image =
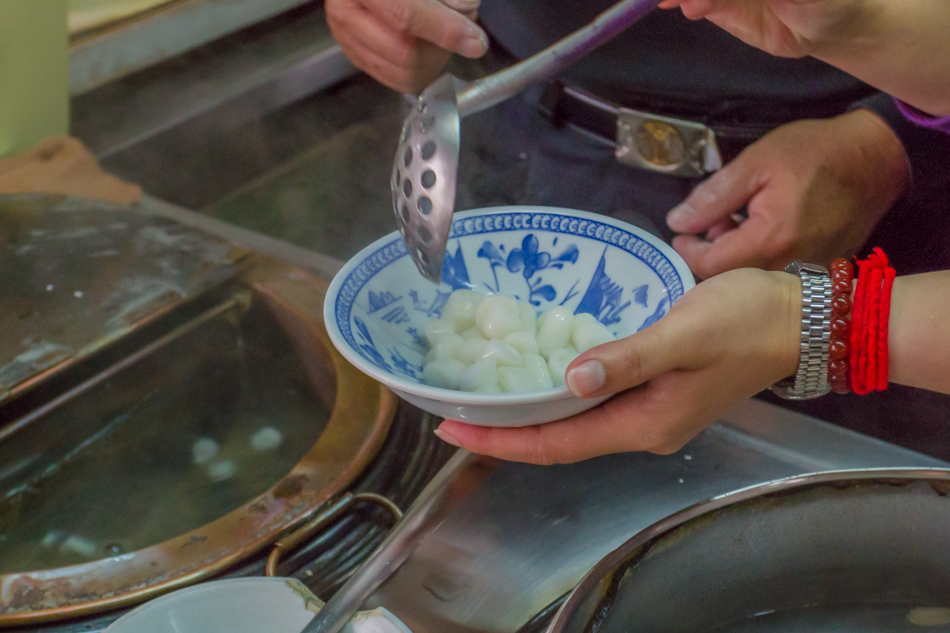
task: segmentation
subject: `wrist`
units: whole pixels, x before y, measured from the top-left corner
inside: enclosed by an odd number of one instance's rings
[[[795,374],[772,385],[772,391],[782,398],[798,400],[814,398],[830,392],[863,394],[886,389],[889,378],[889,332],[892,292],[896,273],[881,248],[874,248],[870,255],[854,265],[844,258],[837,258],[828,268],[798,260],[786,267],[787,272],[796,274],[801,281],[800,353]]]
[[[836,117],[840,122],[846,125],[850,131],[849,137],[855,142],[849,144],[854,151],[853,160],[858,164],[875,164],[874,177],[871,183],[871,190],[866,192],[867,198],[880,202],[869,206],[881,209],[881,215],[903,196],[907,189],[910,178],[910,164],[904,145],[897,134],[883,118],[872,110],[862,107]]]
[[[865,55],[875,53],[886,48],[887,42],[886,24],[889,18],[889,2],[885,0],[850,0],[845,2],[839,2],[838,7],[827,12],[809,34],[810,55],[834,65],[839,65],[842,59],[848,59],[856,55]]]
[[[779,308],[777,321],[780,325],[777,334],[777,363],[778,375],[783,377],[795,374],[799,365],[801,343],[802,293],[802,285],[798,276],[782,271],[774,271],[767,273],[773,278],[773,282],[778,291],[779,301]]]

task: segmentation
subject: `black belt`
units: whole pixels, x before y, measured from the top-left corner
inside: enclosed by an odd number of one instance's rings
[[[704,122],[698,117],[685,117],[625,108],[579,89],[566,86],[556,81],[549,84],[539,103],[539,108],[557,124],[565,124],[613,145],[618,161],[646,170],[687,177],[701,177],[721,167],[724,162],[732,159],[745,147],[776,126],[767,124],[736,124],[722,125]]]

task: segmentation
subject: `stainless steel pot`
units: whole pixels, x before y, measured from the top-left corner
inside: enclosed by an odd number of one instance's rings
[[[0,628],[88,615],[131,605],[217,574],[279,542],[288,548],[356,500],[381,502],[374,496],[345,494],[383,444],[395,411],[396,396],[349,364],[330,344],[322,317],[327,282],[303,270],[137,208],[46,196],[0,196]],[[200,455],[195,448],[210,442],[214,451]]]
[[[950,623],[950,469],[883,469],[828,472],[774,481],[717,497],[683,510],[651,526],[608,555],[587,574],[564,603],[547,633],[723,632],[788,631],[949,631]]]

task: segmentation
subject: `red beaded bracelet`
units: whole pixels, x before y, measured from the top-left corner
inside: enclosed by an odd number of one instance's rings
[[[896,274],[894,268],[890,267],[887,257],[880,248],[875,248],[868,258],[857,262],[858,273],[854,297],[848,368],[851,388],[855,393],[863,395],[875,390],[887,389],[889,356],[888,343],[888,326],[892,285]]]
[[[849,359],[851,346],[850,342],[851,322],[848,316],[852,309],[851,297],[852,283],[854,278],[853,267],[848,260],[840,258],[833,261],[830,268],[832,291],[828,377],[831,388],[836,393],[842,394],[850,392],[850,368]]]

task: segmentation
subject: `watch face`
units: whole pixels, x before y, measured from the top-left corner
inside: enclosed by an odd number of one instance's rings
[[[784,270],[788,273],[799,275],[803,272],[820,275],[824,275],[828,274],[827,268],[823,265],[805,261],[803,260],[795,260],[786,266]]]

